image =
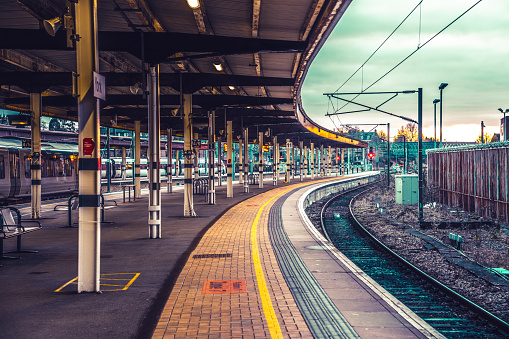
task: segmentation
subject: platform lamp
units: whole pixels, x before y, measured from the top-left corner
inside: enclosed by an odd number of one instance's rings
[[[506,113],[509,113],[509,109],[506,109],[505,112],[502,108],[498,108],[499,111],[504,114],[503,123],[503,130],[502,130],[504,138],[504,141],[507,141],[506,130],[507,132],[506,121]]]
[[[440,102],[439,100],[440,106],[440,144],[439,146],[441,149],[442,145],[442,113],[443,95],[443,89],[445,89],[448,85],[448,83],[441,83],[439,87],[438,87],[440,91]]]
[[[198,0],[187,0],[187,3],[190,8],[195,9],[199,8],[200,6],[200,1]]]
[[[434,105],[434,148],[436,148],[436,104],[442,101],[439,99],[434,99],[433,103]]]

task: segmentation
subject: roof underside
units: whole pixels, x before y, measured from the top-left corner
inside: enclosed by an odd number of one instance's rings
[[[312,122],[299,107],[298,100],[301,84],[310,63],[337,21],[348,6],[349,1],[333,0],[295,0],[289,1],[265,0],[200,0],[201,6],[193,10],[182,0],[98,0],[98,13],[100,72],[106,76],[107,92],[106,101],[101,103],[101,125],[132,130],[134,121],[141,121],[142,129],[147,130],[147,100],[140,94],[132,94],[134,84],[145,82],[142,76],[141,37],[143,32],[145,60],[147,64],[159,64],[161,92],[161,128],[173,128],[175,134],[182,133],[182,121],[174,110],[180,106],[180,93],[193,93],[193,123],[203,137],[207,136],[206,119],[208,111],[216,111],[216,130],[224,130],[224,121],[233,120],[234,136],[241,135],[242,128],[249,127],[250,139],[255,139],[258,132],[270,130],[282,142],[286,139],[340,147],[366,147],[364,143],[341,136],[326,130]],[[66,45],[66,30],[60,29],[53,38],[42,28],[42,21],[62,15],[66,5],[66,0],[0,0],[0,108],[26,111],[30,109],[28,93],[43,92],[43,115],[77,120],[77,101],[72,96],[72,72],[76,72],[76,58],[74,50]],[[223,71],[216,71],[214,63],[222,65]]]

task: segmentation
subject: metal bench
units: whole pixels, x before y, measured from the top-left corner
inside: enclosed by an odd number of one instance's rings
[[[21,215],[18,209],[13,207],[5,207],[0,210],[0,219],[1,224],[0,235],[0,259],[19,259],[19,257],[8,256],[4,255],[4,250],[3,243],[4,239],[7,239],[15,237],[17,238],[17,250],[13,253],[37,253],[37,251],[31,250],[22,250],[22,246],[21,239],[22,235],[42,229],[42,226],[39,221],[33,220],[22,220]],[[25,226],[29,223],[33,224],[35,226]]]

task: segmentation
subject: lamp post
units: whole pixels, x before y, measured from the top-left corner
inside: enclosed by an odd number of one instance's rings
[[[507,132],[506,121],[506,113],[509,113],[509,109],[506,109],[505,112],[502,108],[498,108],[499,111],[504,114],[503,121],[503,127],[502,132],[504,137],[504,141],[507,141],[506,130]]]
[[[445,89],[448,85],[448,83],[441,83],[439,87],[440,93],[440,102],[439,100],[440,106],[440,144],[439,146],[441,149],[442,145],[442,112],[443,94],[443,89]]]
[[[436,116],[436,104],[442,101],[439,99],[434,99],[433,103],[434,105],[434,148],[436,148]]]

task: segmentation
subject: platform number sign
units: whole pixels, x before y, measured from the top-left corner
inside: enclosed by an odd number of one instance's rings
[[[193,139],[192,142],[192,147],[194,148],[198,148],[202,145],[201,144],[200,140],[197,139]]]
[[[94,93],[94,97],[104,100],[106,100],[106,90],[105,77],[99,73],[93,72],[93,77]]]

